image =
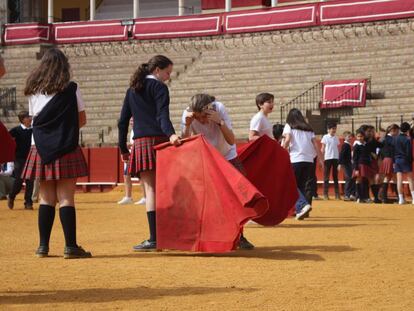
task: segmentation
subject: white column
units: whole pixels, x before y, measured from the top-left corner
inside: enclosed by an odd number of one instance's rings
[[[271,2],[271,6],[274,7],[276,7],[278,2],[278,0],[272,0]]]
[[[134,0],[133,3],[133,17],[134,19],[139,17],[139,0]]]
[[[53,23],[54,21],[54,15],[53,0],[48,0],[48,23]]]
[[[178,3],[178,8],[179,16],[181,16],[185,15],[185,9],[184,0],[179,0]]]
[[[232,1],[230,0],[226,0],[225,5],[225,11],[227,12],[231,12],[232,6]]]
[[[96,1],[94,0],[90,0],[90,19],[89,17],[90,21],[96,20],[95,19],[96,5]]]

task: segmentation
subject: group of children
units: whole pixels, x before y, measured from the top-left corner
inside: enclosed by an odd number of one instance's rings
[[[22,170],[22,179],[40,179],[39,233],[40,245],[36,252],[37,257],[47,257],[49,252],[49,240],[55,216],[55,205],[60,204],[59,214],[65,237],[64,258],[88,258],[92,255],[77,244],[75,201],[76,178],[88,175],[85,159],[79,147],[79,128],[86,124],[85,106],[78,87],[70,78],[70,66],[65,54],[53,47],[45,53],[38,67],[34,69],[28,78],[24,94],[29,97],[29,111],[33,119],[33,133],[30,150]],[[296,218],[302,220],[310,215],[313,195],[313,182],[317,161],[325,168],[324,192],[327,199],[329,182],[329,172],[333,170],[336,198],[340,197],[337,176],[338,164],[344,168],[346,178],[345,199],[354,199],[352,180],[356,179],[355,196],[362,202],[368,202],[368,184],[374,193],[375,201],[379,202],[379,181],[384,181],[382,200],[387,203],[387,183],[393,179],[392,169],[396,172],[401,204],[405,201],[402,196],[402,178],[406,174],[412,191],[411,165],[412,159],[411,139],[407,136],[410,126],[404,123],[400,128],[394,125],[390,127],[383,142],[376,141],[372,126],[363,126],[358,130],[351,157],[351,133],[346,133],[342,150],[338,151],[339,141],[336,135],[336,124],[328,125],[328,134],[322,138],[322,150],[318,145],[312,128],[298,109],[290,109],[285,125],[272,126],[268,118],[274,107],[274,95],[262,92],[256,98],[257,113],[251,120],[248,140],[253,141],[264,135],[273,136],[289,152],[298,187],[299,199],[296,205]],[[176,147],[182,144],[181,138],[176,134],[169,115],[169,90],[165,83],[170,78],[174,62],[162,55],[157,55],[139,66],[133,74],[123,103],[119,121],[119,146],[123,160],[128,164],[125,176],[138,176],[144,188],[150,237],[132,248],[136,251],[150,251],[157,248],[156,238],[155,181],[156,157],[154,146],[168,141]],[[196,134],[203,134],[206,140],[213,146],[242,174],[246,174],[242,163],[238,157],[231,120],[224,105],[209,94],[197,94],[192,97],[190,105],[183,112],[181,128],[183,138]],[[239,248],[247,249],[255,248],[241,232]],[[133,119],[133,140],[131,149],[127,145],[127,134],[131,119]]]

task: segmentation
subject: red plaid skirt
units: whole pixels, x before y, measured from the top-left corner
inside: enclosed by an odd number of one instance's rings
[[[374,178],[375,176],[378,172],[373,169],[372,166],[373,165],[360,164],[359,167],[359,177],[368,178],[366,179]],[[353,173],[353,177],[357,177],[354,169]]]
[[[393,159],[388,157],[384,158],[381,165],[380,172],[382,174],[389,175],[394,173],[393,163]]]
[[[80,147],[78,147],[72,152],[68,153],[48,164],[42,166],[40,156],[37,151],[36,147],[32,146],[28,155],[22,174],[22,179],[30,179],[32,180],[37,178],[41,180],[56,180],[74,178],[86,176],[88,175],[88,168],[84,156]]]
[[[379,169],[378,160],[376,159],[372,159],[371,162],[370,166],[373,172],[375,172],[375,174],[374,175],[379,173]]]
[[[155,170],[156,166],[156,158],[155,151],[153,147],[161,143],[167,142],[170,140],[164,136],[155,136],[153,137],[143,137],[135,139],[131,152],[129,166],[129,173],[133,176],[139,176],[139,172]]]

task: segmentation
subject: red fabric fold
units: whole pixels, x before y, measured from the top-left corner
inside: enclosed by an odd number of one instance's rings
[[[252,142],[238,148],[238,153],[247,173],[247,177],[268,200],[269,204],[269,208],[263,216],[254,219],[255,222],[265,226],[273,226],[280,223],[289,216],[289,211],[296,202],[298,195],[296,181],[293,169],[290,160],[288,152],[279,145],[281,144],[265,135]]]
[[[1,121],[0,122],[0,163],[4,163],[14,161],[15,157],[15,149],[16,145],[15,141]]]
[[[234,249],[239,239],[242,227],[248,220],[262,216],[269,207],[266,198],[212,146],[202,136],[198,135],[187,140],[179,147],[172,146],[168,143],[157,146],[156,195],[157,229],[157,248],[162,249],[173,249],[187,251],[210,252],[227,252]]]

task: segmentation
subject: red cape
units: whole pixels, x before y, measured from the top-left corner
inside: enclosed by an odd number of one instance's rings
[[[289,216],[289,211],[296,202],[298,196],[296,180],[288,152],[280,146],[280,144],[266,135],[264,135],[256,140],[238,148],[238,154],[247,172],[247,177],[269,201],[269,210],[261,217],[254,219],[255,222],[265,226],[273,226],[280,223]]]
[[[212,146],[202,136],[198,135],[186,140],[181,146],[177,147],[172,146],[168,143],[157,146],[156,183],[157,248],[162,249],[174,249],[186,251],[215,252],[227,252],[234,249],[238,241],[243,225],[249,220],[263,215],[269,207],[267,201],[261,193]]]
[[[0,122],[0,163],[12,162],[15,158],[15,149],[16,145],[15,141],[1,121]]]

